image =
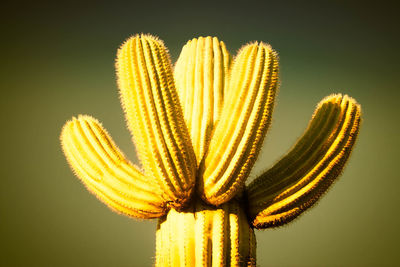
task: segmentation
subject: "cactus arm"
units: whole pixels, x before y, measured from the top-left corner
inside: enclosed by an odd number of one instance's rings
[[[180,207],[189,200],[195,184],[196,161],[188,132],[183,117],[174,83],[172,68],[167,50],[161,41],[149,35],[137,35],[127,40],[121,47],[118,52],[116,65],[122,105],[125,111],[127,121],[141,159],[146,174],[155,178],[163,191],[164,197],[173,206]]]
[[[355,100],[345,95],[331,95],[320,102],[306,131],[289,153],[280,160],[274,166],[252,182],[247,188],[249,214],[253,225],[257,228],[264,228],[277,226],[288,223],[314,204],[324,193],[340,174],[351,152],[359,130],[361,114],[361,109]]]
[[[218,205],[230,200],[242,189],[245,181],[255,161],[270,123],[277,85],[278,73],[278,61],[276,52],[268,45],[261,43],[254,43],[243,47],[234,61],[229,77],[228,91],[224,99],[223,109],[219,120],[216,124],[205,159],[200,166],[199,185],[199,193],[205,201],[214,205]]]
[[[110,137],[97,120],[88,116],[79,116],[78,119],[74,118],[65,124],[60,137],[63,150],[66,157],[72,169],[89,190],[108,206],[115,211],[134,217],[147,219],[161,217],[166,211],[164,202],[159,195],[160,193],[157,185],[148,181],[145,176],[130,163],[118,149]]]
[[[230,60],[229,52],[227,51],[224,43],[219,41],[216,37],[199,37],[191,40],[184,46],[175,66],[174,70],[174,74],[176,85],[181,102],[184,116],[191,138],[196,157],[198,163],[202,160],[203,156],[206,152],[211,133],[214,123],[218,120],[222,107],[225,88],[227,83]]]

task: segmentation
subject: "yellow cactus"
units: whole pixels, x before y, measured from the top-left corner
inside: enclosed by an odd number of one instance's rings
[[[233,61],[223,42],[214,37],[201,37],[190,41],[184,46],[174,69],[171,64],[167,50],[161,40],[149,35],[137,35],[128,39],[119,49],[116,64],[120,96],[126,119],[142,164],[142,170],[128,161],[99,122],[92,117],[80,115],[65,124],[60,137],[64,153],[72,169],[90,191],[113,210],[135,218],[153,219],[158,218],[156,237],[156,266],[256,266],[256,243],[254,228],[260,229],[278,226],[289,222],[314,204],[340,174],[350,154],[359,130],[361,114],[361,109],[354,99],[340,94],[328,96],[320,102],[304,134],[288,153],[272,167],[246,186],[245,182],[255,162],[271,120],[278,80],[278,55],[268,44],[255,42],[244,46]]]

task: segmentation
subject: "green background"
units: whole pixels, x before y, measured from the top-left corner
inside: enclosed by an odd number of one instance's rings
[[[363,122],[358,142],[343,175],[317,205],[291,224],[277,229],[257,231],[259,266],[400,266],[398,259],[400,230],[399,197],[400,178],[396,166],[399,162],[399,38],[396,6],[386,2],[377,3],[340,1],[322,2],[291,1],[233,2],[147,2],[51,2],[32,1],[2,4],[1,29],[1,80],[0,115],[1,119],[0,220],[0,266],[150,266],[154,261],[155,233],[156,222],[135,220],[115,214],[88,192],[70,170],[60,148],[58,135],[65,121],[78,114],[89,114],[99,119],[131,160],[137,162],[119,103],[114,66],[116,50],[125,39],[135,33],[150,33],[159,36],[170,49],[172,60],[176,61],[181,48],[187,40],[199,36],[217,36],[224,41],[232,54],[249,41],[258,40],[270,43],[280,53],[281,83],[272,125],[250,179],[269,167],[288,150],[304,130],[317,103],[331,93],[343,92],[355,98],[363,107]]]

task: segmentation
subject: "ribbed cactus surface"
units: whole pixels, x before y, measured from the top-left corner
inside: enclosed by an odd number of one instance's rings
[[[168,52],[162,41],[150,35],[137,35],[128,39],[118,51],[116,65],[121,102],[142,166],[138,167],[129,162],[97,120],[87,115],[80,115],[65,124],[60,137],[64,153],[72,169],[90,191],[113,210],[131,217],[147,219],[158,218],[156,237],[156,266],[256,266],[256,242],[254,230],[278,226],[289,222],[317,202],[342,171],[354,145],[359,129],[361,117],[361,109],[354,99],[345,95],[337,94],[326,97],[319,104],[304,134],[286,155],[247,186],[245,182],[256,160],[270,123],[278,84],[278,55],[268,44],[256,42],[244,46],[233,59],[223,42],[214,37],[202,37],[191,40],[185,45],[174,68],[171,63]]]
[[[173,209],[169,212],[167,216],[159,220],[156,235],[156,266],[255,266],[256,254],[256,242],[253,229],[249,224],[247,216],[240,202],[233,200],[216,207],[211,205],[205,204],[202,200],[198,199],[192,206],[179,212]]]

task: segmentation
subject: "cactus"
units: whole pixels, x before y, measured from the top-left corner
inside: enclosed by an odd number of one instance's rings
[[[255,162],[271,120],[278,83],[278,55],[268,44],[255,42],[244,46],[233,61],[223,42],[211,37],[193,39],[185,45],[174,68],[171,64],[168,52],[162,41],[153,36],[141,34],[129,38],[118,51],[116,65],[121,102],[142,166],[138,167],[128,161],[99,122],[90,116],[80,115],[65,124],[60,137],[64,153],[73,171],[89,190],[113,210],[131,217],[147,219],[158,218],[156,237],[156,266],[256,266],[256,240],[253,230],[279,226],[291,221],[315,203],[340,174],[350,154],[359,130],[361,110],[356,101],[346,95],[339,94],[328,96],[319,103],[304,134],[287,154],[272,167],[246,186],[245,182]]]

